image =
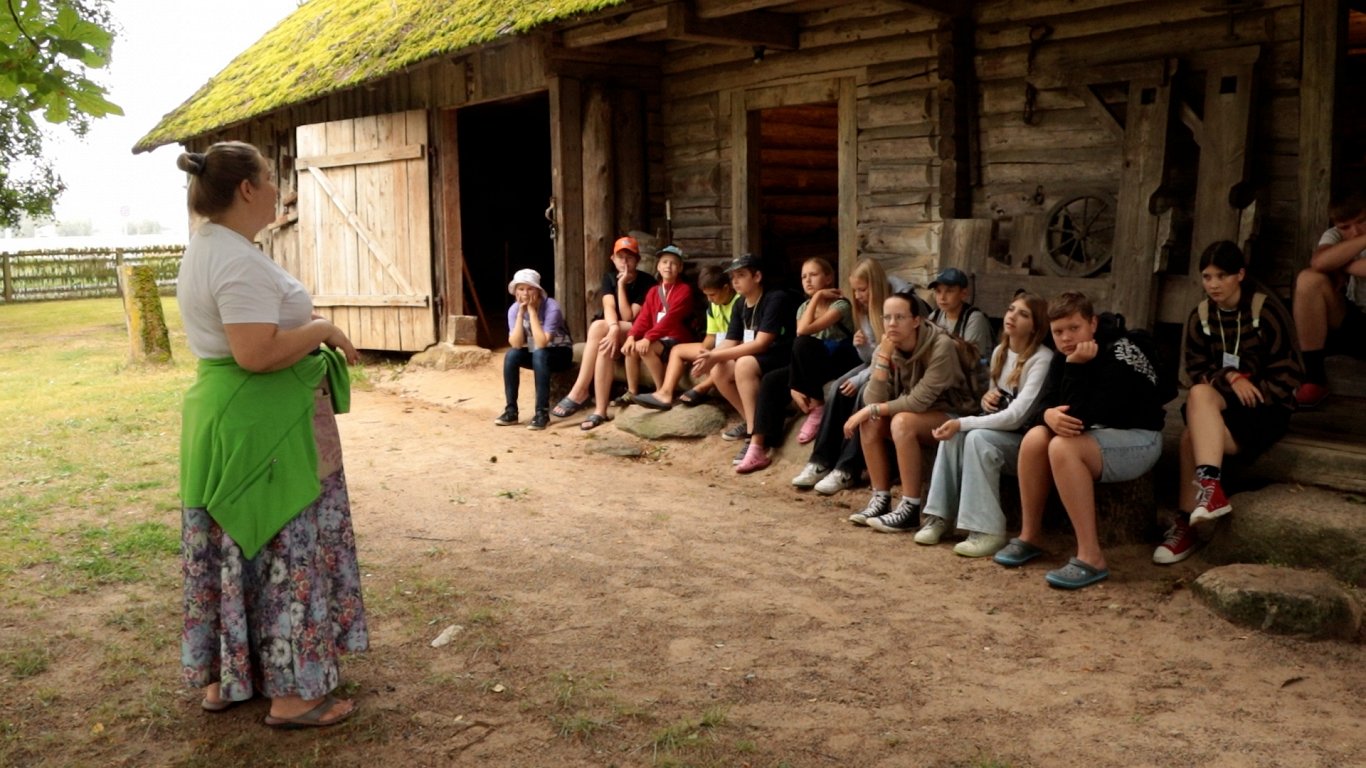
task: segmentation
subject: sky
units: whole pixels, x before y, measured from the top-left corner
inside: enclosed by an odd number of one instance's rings
[[[45,151],[68,188],[55,206],[58,220],[90,219],[99,233],[119,233],[127,221],[155,220],[178,231],[186,227],[184,174],[175,168],[175,159],[183,149],[178,145],[164,146],[153,152],[132,155],[132,146],[165,115],[183,102],[238,55],[298,7],[304,0],[124,0],[109,0],[120,29],[115,41],[110,66],[95,72],[93,79],[107,87],[108,98],[123,109],[124,115],[97,119],[83,140],[61,131],[45,144]]]

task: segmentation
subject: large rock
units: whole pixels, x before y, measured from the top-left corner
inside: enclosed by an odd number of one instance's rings
[[[1271,563],[1324,570],[1342,582],[1366,587],[1366,500],[1359,496],[1303,486],[1273,485],[1258,491],[1237,494],[1231,499],[1234,511],[1203,552],[1204,559],[1215,564],[1240,563]]]
[[[1303,636],[1313,639],[1355,640],[1361,628],[1362,610],[1349,594],[1330,577],[1322,573],[1303,571],[1274,566],[1242,564],[1219,567],[1205,572],[1192,583],[1192,592],[1214,612],[1233,623],[1268,633]]]
[[[489,350],[474,345],[457,345],[441,342],[413,355],[408,362],[410,367],[425,367],[440,371],[456,369],[474,369],[488,364],[492,354]]]
[[[632,405],[618,411],[614,422],[617,428],[639,437],[653,440],[665,438],[690,438],[703,437],[719,433],[725,427],[727,420],[726,412],[714,405],[703,404],[693,407],[676,407],[668,411],[656,411],[637,405]]]

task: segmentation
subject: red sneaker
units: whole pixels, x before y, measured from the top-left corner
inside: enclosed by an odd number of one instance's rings
[[[1327,386],[1315,383],[1307,382],[1300,385],[1295,392],[1295,398],[1297,405],[1300,409],[1312,409],[1322,404],[1329,394]]]
[[[1181,515],[1174,524],[1167,530],[1163,543],[1157,547],[1152,556],[1152,561],[1157,564],[1172,564],[1180,562],[1189,557],[1202,543],[1188,523]]]
[[[1217,480],[1196,481],[1199,486],[1195,506],[1190,515],[1190,524],[1195,525],[1213,521],[1231,512],[1232,506],[1224,494],[1221,483]]]

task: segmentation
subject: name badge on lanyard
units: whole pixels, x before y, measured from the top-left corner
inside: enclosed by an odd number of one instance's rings
[[[657,323],[661,322],[664,318],[666,314],[666,310],[662,310],[657,312],[655,322]]]
[[[743,341],[746,343],[754,341],[756,335],[756,331],[752,329],[745,329],[743,333]]]
[[[1236,370],[1240,368],[1240,355],[1224,352],[1222,356],[1222,367],[1227,368],[1231,368]]]

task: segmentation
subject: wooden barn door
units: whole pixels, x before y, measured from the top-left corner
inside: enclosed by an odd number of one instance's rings
[[[313,294],[316,309],[344,330],[358,349],[419,351],[437,341],[433,304],[426,112],[412,111],[297,127],[300,278]]]

